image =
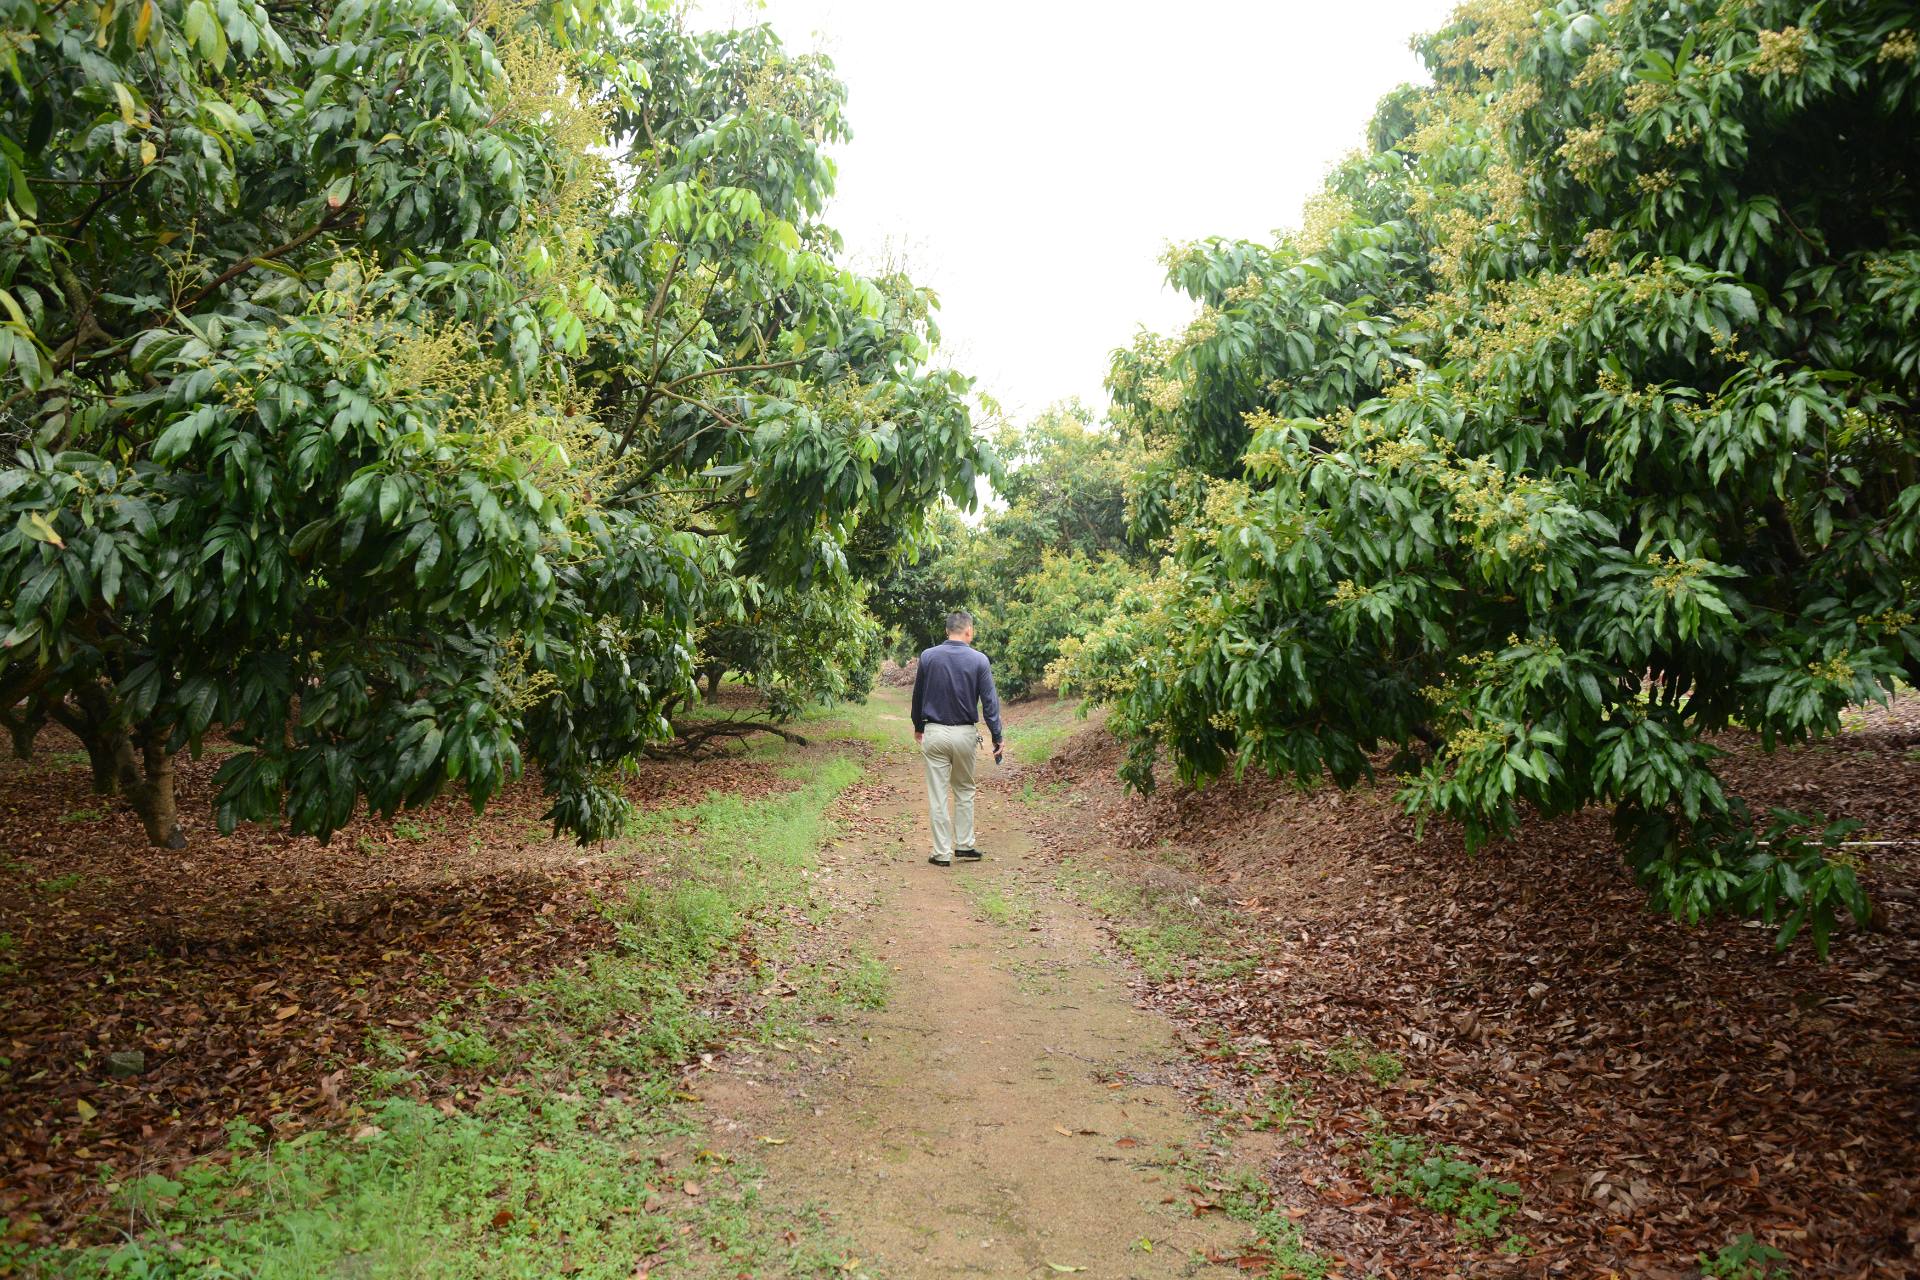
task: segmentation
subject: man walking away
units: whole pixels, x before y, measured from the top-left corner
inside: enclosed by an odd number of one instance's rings
[[[912,697],[911,716],[916,741],[920,744],[925,764],[933,847],[930,863],[949,867],[955,859],[978,859],[974,830],[975,770],[980,740],[977,721],[982,710],[992,735],[994,762],[1001,763],[1003,738],[997,698],[988,658],[971,647],[974,636],[973,618],[962,610],[946,617],[947,641],[920,653]]]

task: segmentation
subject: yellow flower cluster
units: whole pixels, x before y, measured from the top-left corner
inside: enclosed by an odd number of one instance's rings
[[[1349,605],[1373,595],[1372,588],[1358,585],[1349,578],[1337,583],[1333,594],[1329,599],[1328,603],[1336,607]]]
[[[374,364],[387,382],[389,403],[435,429],[439,451],[434,464],[453,471],[465,461],[484,467],[507,455],[519,461],[547,492],[567,495],[576,506],[589,503],[605,473],[594,461],[601,430],[589,416],[551,402],[537,392],[515,391],[470,325],[448,321],[425,326],[403,314],[407,295],[380,296],[381,272],[367,260],[349,256],[336,265],[325,290],[315,296],[314,310],[340,321],[329,356],[334,368],[351,371]]]
[[[1182,347],[1189,348],[1201,345],[1210,340],[1217,334],[1220,324],[1220,314],[1212,305],[1203,305],[1183,333],[1181,343]]]
[[[1871,630],[1877,628],[1885,635],[1891,636],[1914,625],[1916,616],[1911,612],[1903,610],[1888,610],[1876,615],[1862,615],[1856,619],[1856,624],[1863,629]]]
[[[1457,760],[1484,750],[1503,746],[1507,739],[1507,735],[1469,725],[1458,730],[1446,741],[1446,752]]]
[[[1605,122],[1597,120],[1582,128],[1569,130],[1565,141],[1556,153],[1574,177],[1589,185],[1613,155],[1613,149],[1607,138]]]
[[[1294,473],[1295,467],[1279,449],[1251,449],[1242,454],[1242,461],[1247,473],[1267,481]]]
[[[1168,241],[1163,247],[1159,257],[1160,264],[1169,272],[1177,271],[1201,253],[1199,246],[1193,242],[1180,242]]]
[[[1594,88],[1614,77],[1623,66],[1619,52],[1607,44],[1593,46],[1572,81],[1573,87],[1580,89]]]
[[[1252,300],[1261,296],[1265,290],[1266,284],[1263,277],[1256,272],[1249,275],[1241,284],[1230,287],[1225,293],[1225,300],[1230,303],[1238,303]]]
[[[1496,381],[1500,368],[1513,358],[1530,358],[1546,343],[1590,318],[1597,300],[1593,280],[1581,273],[1543,274],[1514,282],[1490,282],[1482,310],[1484,329],[1460,339],[1451,355],[1471,357],[1469,383],[1490,384]]]
[[[1631,83],[1624,93],[1624,103],[1629,114],[1636,115],[1648,114],[1662,107],[1676,95],[1672,84],[1655,81],[1643,81]]]
[[[1542,100],[1543,92],[1538,82],[1531,80],[1523,80],[1514,84],[1496,98],[1487,109],[1486,122],[1497,131],[1503,132],[1517,122],[1524,113],[1536,106]]]
[[[1704,570],[1705,562],[1697,559],[1683,561],[1656,553],[1648,557],[1648,564],[1660,571],[1652,580],[1652,586],[1670,598],[1674,597]]]
[[[1634,178],[1633,186],[1636,191],[1644,195],[1655,195],[1670,189],[1676,181],[1676,177],[1670,170],[1663,168],[1658,170],[1641,173]]]
[[[1757,33],[1758,50],[1748,68],[1753,74],[1761,76],[1781,75],[1786,76],[1796,75],[1802,70],[1806,57],[1809,33],[1798,26],[1787,26],[1778,31],[1762,30]]]
[[[1912,28],[1902,28],[1888,35],[1876,55],[1876,62],[1913,62],[1920,58],[1920,33]]]
[[[1381,440],[1370,447],[1365,456],[1370,463],[1380,467],[1392,469],[1424,462],[1433,457],[1436,450],[1425,442],[1406,438]],[[1440,452],[1449,452],[1452,444],[1443,438],[1435,442],[1441,446]]]
[[[749,107],[765,113],[794,120],[815,142],[825,139],[826,113],[822,105],[830,100],[819,93],[815,74],[822,60],[817,54],[799,58],[777,57],[769,59],[756,68],[744,88],[744,97]]]
[[[502,710],[514,713],[524,713],[537,705],[558,687],[558,679],[551,671],[533,667],[525,638],[515,633],[508,638],[498,665],[498,694],[494,704]]]
[[[1302,228],[1291,238],[1301,256],[1313,256],[1327,249],[1336,230],[1353,219],[1354,209],[1350,201],[1338,192],[1324,191],[1308,199],[1304,207]]]
[[[1844,652],[1836,657],[1809,663],[1807,668],[1809,672],[1822,681],[1833,684],[1850,684],[1855,676],[1855,668],[1847,659],[1849,654]]]
[[[1435,246],[1429,257],[1429,265],[1436,275],[1456,287],[1467,277],[1472,246],[1482,227],[1482,222],[1466,209],[1455,207],[1431,216],[1429,220]]]
[[[1523,173],[1506,163],[1496,161],[1487,167],[1485,181],[1485,192],[1490,202],[1492,218],[1497,222],[1517,223],[1526,217],[1527,180]]]
[[[1593,261],[1610,257],[1620,237],[1620,232],[1611,228],[1596,228],[1588,233],[1583,240],[1579,253],[1582,258]]]
[[[1204,524],[1215,528],[1238,523],[1241,518],[1241,506],[1251,491],[1243,481],[1215,481],[1209,486],[1203,502],[1202,517]]]
[[[1546,550],[1546,540],[1526,524],[1530,498],[1551,493],[1551,486],[1541,481],[1515,478],[1483,459],[1452,469],[1439,470],[1436,477],[1453,498],[1452,521],[1469,526],[1466,542],[1480,552],[1502,553],[1513,558],[1537,556]],[[1508,527],[1519,521],[1520,527]]]
[[[1513,67],[1520,58],[1541,36],[1541,28],[1536,16],[1539,8],[1535,0],[1467,0],[1455,11],[1450,38],[1437,42],[1434,49],[1437,60],[1442,66],[1494,70]]]
[[[1147,379],[1143,389],[1148,403],[1159,412],[1171,414],[1177,412],[1184,396],[1185,386],[1177,377],[1155,376]]]

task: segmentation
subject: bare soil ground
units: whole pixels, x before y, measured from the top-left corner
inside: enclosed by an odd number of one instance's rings
[[[1216,1071],[1216,1089],[1253,1108],[1277,1093],[1298,1103],[1290,1140],[1273,1151],[1266,1173],[1319,1247],[1359,1274],[1696,1277],[1699,1257],[1746,1233],[1785,1252],[1799,1277],[1920,1276],[1920,741],[1920,700],[1857,715],[1849,732],[1830,744],[1767,755],[1750,737],[1729,736],[1723,777],[1751,802],[1862,820],[1861,838],[1907,842],[1857,848],[1861,874],[1885,914],[1883,929],[1839,935],[1825,964],[1804,944],[1776,954],[1771,929],[1728,919],[1692,929],[1654,914],[1624,871],[1599,812],[1541,823],[1473,858],[1441,823],[1419,840],[1386,785],[1345,794],[1262,779],[1129,797],[1112,778],[1121,745],[1096,726],[1066,742],[1032,780],[1064,791],[1042,820],[1050,856],[1108,867],[1211,904],[1221,946],[1241,958],[1236,977],[1207,976],[1191,965],[1150,985],[1150,999],[1176,1016]],[[1387,1130],[1458,1146],[1463,1156],[1522,1189],[1521,1208],[1507,1225],[1526,1236],[1525,1252],[1508,1257],[1456,1240],[1452,1222],[1371,1188],[1364,1136]]]

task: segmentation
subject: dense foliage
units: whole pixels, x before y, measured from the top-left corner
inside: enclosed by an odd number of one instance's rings
[[[792,719],[811,706],[866,698],[885,653],[882,627],[866,606],[866,583],[842,579],[798,587],[774,588],[755,578],[737,581],[744,598],[730,607],[714,610],[716,618],[697,633],[695,662],[710,699],[717,694],[721,677],[736,672],[751,685],[768,714],[777,722]]]
[[[1912,5],[1614,1],[1603,8],[1477,0],[1422,47],[1437,84],[1383,102],[1365,151],[1337,168],[1300,231],[1267,245],[1213,240],[1174,251],[1169,278],[1203,305],[1190,330],[1118,354],[1110,382],[1124,421],[1148,443],[1131,514],[1144,534],[1166,540],[1164,570],[1087,642],[1073,672],[1137,741],[1127,772],[1144,786],[1162,746],[1189,780],[1247,767],[1354,783],[1381,747],[1399,748],[1409,808],[1458,818],[1474,843],[1509,830],[1525,810],[1549,815],[1605,801],[1656,899],[1692,919],[1729,905],[1784,917],[1783,942],[1808,925],[1822,948],[1838,905],[1865,910],[1847,858],[1777,827],[1764,835],[1715,777],[1710,732],[1742,724],[1773,745],[1836,733],[1843,709],[1920,679],[1920,333],[1919,40]]]
[[[876,612],[898,633],[900,649],[909,654],[941,641],[947,611],[964,607],[976,616],[978,646],[992,658],[1000,691],[1015,697],[1049,683],[1049,671],[1066,643],[1102,621],[1123,589],[1140,580],[1138,547],[1129,537],[1126,500],[1129,473],[1139,460],[1134,444],[1075,400],[1052,407],[1025,424],[1003,426],[993,437],[998,465],[992,480],[1002,503],[974,527],[951,515],[936,523],[927,552],[903,563],[877,587]]]
[[[931,297],[900,276],[866,280],[835,264],[836,235],[819,219],[833,173],[821,147],[843,136],[842,91],[823,59],[789,57],[767,29],[696,33],[665,4],[535,6],[507,0],[329,0],[303,8],[207,0],[0,1],[0,362],[9,370],[0,426],[17,452],[0,478],[1,708],[21,752],[49,717],[69,725],[94,753],[98,786],[125,791],[158,843],[179,843],[170,761],[218,730],[244,746],[220,769],[219,824],[275,819],[325,837],[363,802],[387,813],[457,784],[479,805],[530,761],[538,765],[557,824],[586,838],[608,833],[625,812],[615,776],[691,688],[694,632],[773,601],[846,591],[844,547],[856,534],[881,546],[911,533],[936,498],[970,503],[980,465],[959,375],[931,368]]]

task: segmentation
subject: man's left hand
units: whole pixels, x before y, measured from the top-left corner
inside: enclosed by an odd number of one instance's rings
[[[1003,763],[1003,746],[1000,742],[993,743],[993,758],[997,766]]]

